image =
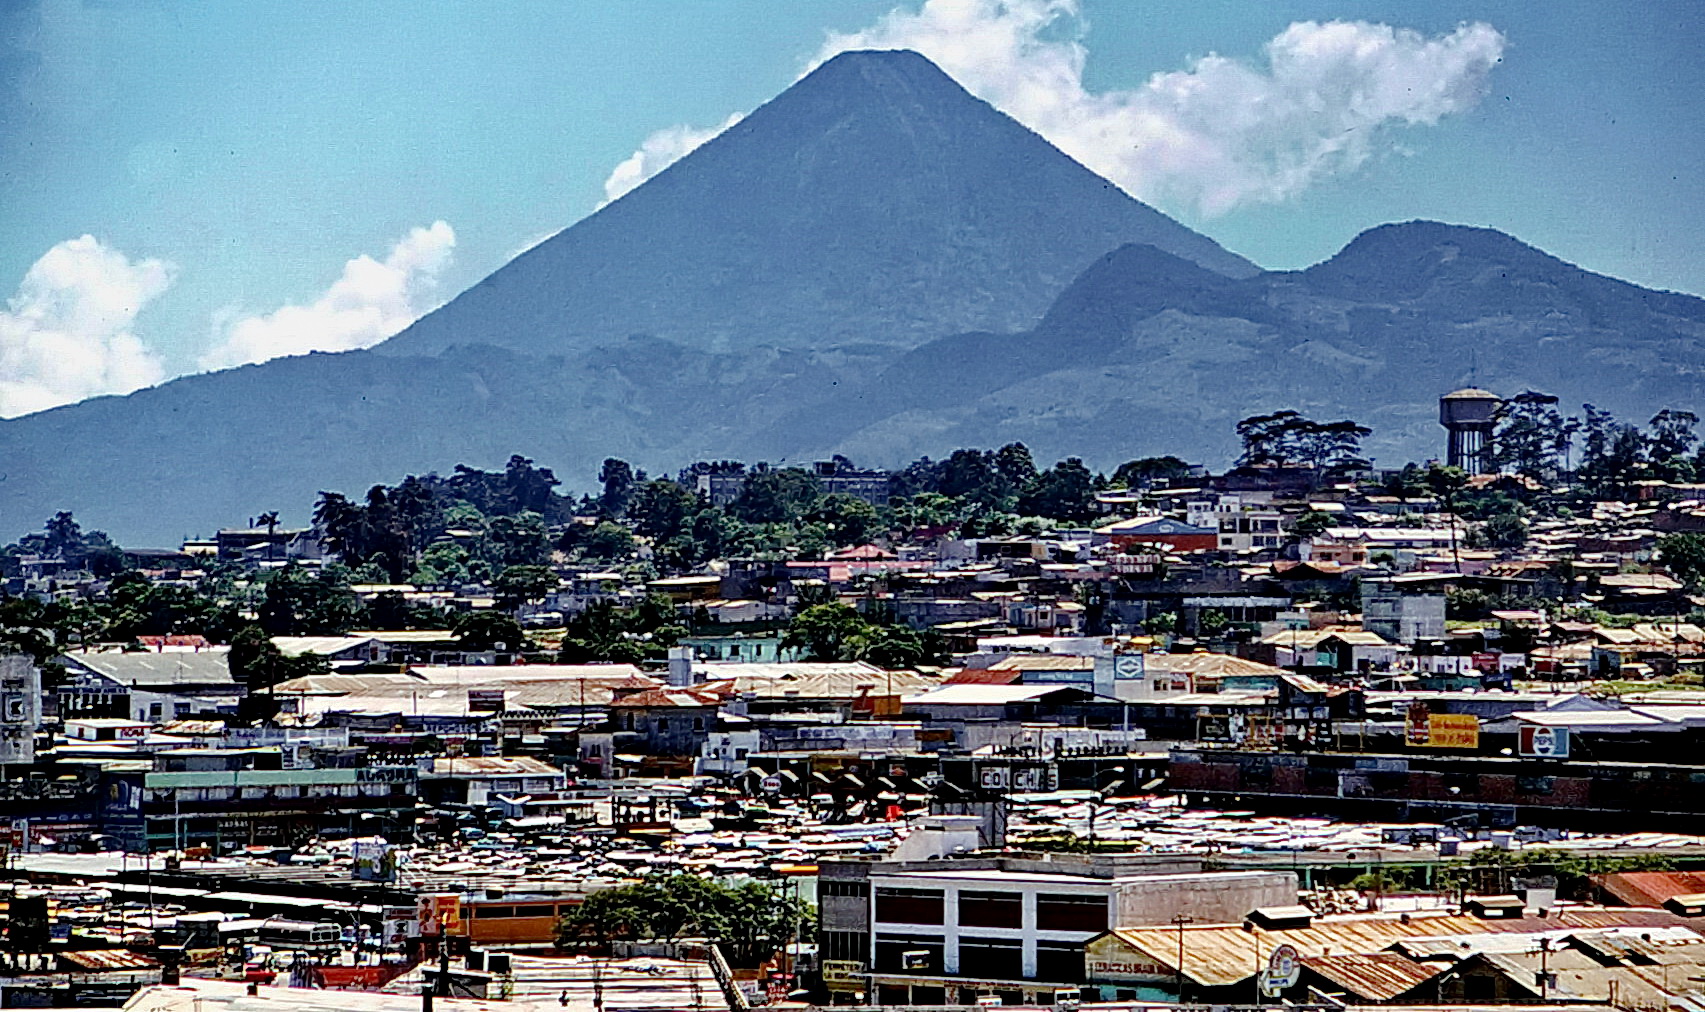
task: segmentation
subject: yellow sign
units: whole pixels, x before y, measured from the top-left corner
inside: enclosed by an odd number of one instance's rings
[[[1475,716],[1467,714],[1442,714],[1425,712],[1424,708],[1418,706],[1411,708],[1406,720],[1406,739],[1411,746],[1435,748],[1477,748],[1479,744],[1479,721]]]
[[[844,960],[825,960],[822,964],[821,974],[824,985],[831,990],[863,990],[865,986],[864,974],[866,965],[860,961]]]

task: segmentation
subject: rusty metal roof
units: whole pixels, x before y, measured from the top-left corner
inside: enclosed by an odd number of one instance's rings
[[[61,953],[59,958],[85,970],[93,972],[119,971],[152,969],[160,966],[159,962],[148,956],[126,949],[92,949]]]
[[[1605,874],[1601,878],[1599,883],[1604,892],[1621,902],[1636,907],[1660,907],[1668,900],[1677,896],[1705,893],[1705,872],[1665,871],[1638,871]]]
[[[1306,957],[1299,962],[1331,983],[1358,998],[1380,1003],[1395,999],[1424,984],[1446,969],[1446,965],[1421,963],[1394,952]]]
[[[1662,910],[1616,908],[1570,909],[1553,909],[1548,917],[1510,917],[1489,920],[1465,915],[1411,915],[1407,922],[1395,915],[1358,916],[1340,919],[1317,919],[1310,927],[1247,932],[1239,925],[1191,925],[1184,927],[1184,974],[1201,986],[1220,987],[1248,980],[1266,956],[1257,957],[1257,945],[1264,952],[1281,943],[1291,944],[1305,957],[1382,952],[1403,939],[1475,934],[1553,932],[1568,928],[1597,929],[1631,926],[1652,927],[1691,924],[1690,920]],[[1175,973],[1180,928],[1168,925],[1115,928],[1111,934]]]

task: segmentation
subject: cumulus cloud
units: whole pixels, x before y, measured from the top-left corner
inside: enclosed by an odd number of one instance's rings
[[[309,305],[287,305],[263,315],[216,322],[217,343],[199,361],[204,369],[217,369],[316,351],[346,351],[369,347],[399,333],[427,310],[426,302],[442,269],[449,263],[455,243],[454,230],[441,219],[428,227],[416,227],[396,243],[382,262],[364,254],[346,262],[341,277]]]
[[[1078,0],[928,0],[917,10],[895,9],[865,31],[830,35],[811,65],[851,49],[913,49],[930,58],[973,93],[1035,130],[1070,155],[1140,198],[1169,205],[1186,204],[1212,216],[1248,202],[1281,202],[1324,178],[1354,170],[1392,144],[1392,128],[1430,124],[1474,106],[1506,43],[1503,35],[1485,23],[1465,24],[1441,36],[1364,22],[1295,22],[1265,45],[1260,65],[1211,54],[1182,69],[1155,74],[1137,88],[1094,92],[1084,85],[1084,22]]]
[[[597,206],[602,207],[618,199],[687,154],[739,122],[744,115],[736,113],[729,116],[720,126],[704,129],[678,125],[655,131],[646,138],[638,149],[614,169],[604,182],[605,199]]]
[[[1093,91],[1084,85],[1086,23],[1078,0],[926,0],[920,7],[895,9],[862,31],[830,34],[807,69],[853,49],[911,49],[923,53],[972,92],[1031,128],[1093,170],[1145,201],[1217,215],[1244,204],[1282,202],[1326,178],[1353,171],[1383,152],[1397,150],[1396,130],[1427,125],[1474,107],[1506,44],[1503,35],[1485,23],[1471,23],[1439,36],[1368,22],[1296,22],[1265,44],[1258,62],[1209,54],[1180,69],[1154,74],[1136,88]],[[739,120],[737,115],[715,130],[676,126],[653,134],[604,184],[608,203]]]
[[[0,318],[0,417],[13,417],[104,394],[124,394],[165,379],[162,362],[131,330],[138,312],[171,286],[176,268],[159,258],[133,261],[88,234],[78,238],[58,243],[31,266]]]

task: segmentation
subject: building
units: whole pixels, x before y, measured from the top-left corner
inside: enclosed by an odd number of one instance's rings
[[[235,715],[246,689],[234,680],[228,665],[228,649],[142,653],[75,651],[60,656],[68,671],[58,695],[60,717],[122,717],[154,724],[202,714]]]
[[[1413,644],[1418,640],[1443,638],[1445,634],[1446,598],[1442,593],[1417,592],[1406,588],[1400,580],[1364,579],[1361,583],[1362,629],[1377,634],[1392,643]]]
[[[1180,552],[1203,550],[1211,551],[1219,547],[1220,537],[1219,530],[1211,527],[1199,527],[1171,517],[1159,516],[1145,516],[1115,522],[1095,529],[1095,535],[1104,543],[1110,543],[1122,551],[1127,551],[1142,545],[1163,545]]]
[[[1119,924],[1160,923],[1179,913],[1204,922],[1240,921],[1254,909],[1296,905],[1296,878],[1289,872],[1204,872],[1194,859],[1085,857],[1072,855],[1000,857],[971,855],[977,841],[976,817],[931,815],[889,862],[824,862],[820,884],[820,946],[826,982],[837,1002],[848,1003],[862,990],[868,1003],[887,1005],[973,1004],[979,995],[1000,995],[1007,1004],[1051,1003],[1056,990],[1073,988],[1085,979],[1087,943]]]

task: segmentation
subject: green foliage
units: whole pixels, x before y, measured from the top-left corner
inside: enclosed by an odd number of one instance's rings
[[[339,635],[358,627],[363,611],[359,600],[350,588],[347,572],[336,566],[326,566],[316,574],[293,563],[281,569],[272,571],[264,576],[264,595],[259,610],[259,625],[271,635]]]
[[[84,531],[71,512],[62,511],[47,520],[41,532],[27,535],[0,551],[0,556],[15,557],[32,555],[52,559],[60,559],[70,564],[72,568],[85,570],[100,578],[114,576],[125,568],[124,553],[101,531]]]
[[[504,612],[492,610],[478,610],[460,613],[453,621],[452,627],[464,649],[475,651],[494,651],[504,653],[519,653],[528,649],[529,643],[524,632],[514,617]]]
[[[634,489],[627,505],[626,516],[635,534],[662,541],[687,533],[690,524],[702,507],[700,498],[673,481],[656,480],[643,483]]]
[[[1364,464],[1360,456],[1360,442],[1373,430],[1352,421],[1316,422],[1293,410],[1284,410],[1269,414],[1252,416],[1237,422],[1235,430],[1244,447],[1238,463],[1242,466],[1306,467],[1318,471]]]
[[[611,562],[619,561],[633,557],[637,550],[637,544],[630,530],[618,523],[606,520],[597,524],[580,544],[580,552],[583,558],[600,561]]]
[[[607,601],[596,602],[568,621],[558,659],[562,663],[618,662],[636,664],[647,659],[660,660],[666,657],[669,648],[688,632],[672,601],[653,594],[632,607],[621,607]]]
[[[1120,465],[1115,471],[1110,482],[1112,486],[1135,490],[1148,488],[1158,481],[1176,481],[1189,477],[1190,465],[1179,457],[1169,456],[1148,457],[1131,460]]]
[[[504,569],[493,582],[499,608],[512,610],[525,603],[541,600],[559,585],[559,579],[549,567],[536,565],[513,565]]]
[[[605,947],[617,940],[676,940],[687,937],[704,937],[718,944],[732,965],[743,967],[756,966],[794,939],[813,934],[816,913],[810,905],[774,887],[756,882],[729,884],[688,874],[650,878],[638,884],[594,892],[560,920],[556,932],[558,944],[565,948]]]
[[[817,603],[804,608],[794,617],[783,640],[784,647],[803,650],[810,661],[865,661],[886,668],[910,668],[922,665],[939,665],[948,662],[945,647],[938,634],[931,631],[920,632],[895,623],[867,618],[848,605],[837,603]]]
[[[272,686],[289,679],[327,672],[330,668],[323,659],[311,653],[294,657],[285,656],[274,644],[270,635],[258,625],[247,625],[234,634],[227,660],[233,679],[252,691]]]
[[[1334,524],[1331,514],[1316,510],[1308,510],[1301,514],[1293,525],[1291,533],[1300,538],[1312,538],[1318,536]]]
[[[1659,538],[1657,545],[1660,560],[1673,576],[1691,589],[1697,589],[1705,579],[1705,535],[1694,533],[1676,533]]]
[[[1095,514],[1096,479],[1079,458],[1072,457],[1059,462],[1038,476],[1026,491],[1018,497],[1016,508],[1019,513],[1066,521],[1084,521]]]
[[[793,523],[802,519],[815,508],[822,495],[821,486],[815,476],[800,468],[762,468],[746,476],[740,495],[730,506],[730,512],[737,518],[749,523]]]
[[[1556,408],[1558,397],[1529,390],[1500,404],[1494,416],[1494,433],[1486,452],[1489,464],[1495,468],[1547,481],[1559,472],[1580,423],[1574,419],[1565,419]]]

